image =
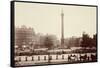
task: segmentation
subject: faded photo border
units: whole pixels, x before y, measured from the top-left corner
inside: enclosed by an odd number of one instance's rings
[[[10,34],[11,32],[10,37],[10,45],[11,43],[10,48],[11,48],[10,51],[10,66],[13,67],[22,67],[33,66],[37,66],[48,65],[52,65],[65,64],[78,64],[76,63],[62,63],[52,64],[48,64],[34,65],[28,65],[20,66],[16,66],[15,63],[14,59],[15,55],[14,51],[16,50],[14,50],[15,48],[14,49],[15,43],[15,4],[16,2],[25,3],[30,3],[43,4],[57,5],[66,5],[64,6],[69,5],[78,6],[91,7],[96,7],[96,28],[97,38],[97,42],[96,40],[97,46],[96,44],[97,48],[96,51],[97,49],[97,59],[96,63],[98,60],[98,6],[96,5],[87,5],[77,4],[73,4],[59,3],[54,3],[46,2],[42,2],[28,1],[11,1],[10,4],[11,14],[10,12],[11,16],[11,18],[10,16],[11,20],[10,27],[11,25]],[[81,62],[84,63],[93,63],[91,62]],[[80,62],[79,61],[79,63],[80,63]]]

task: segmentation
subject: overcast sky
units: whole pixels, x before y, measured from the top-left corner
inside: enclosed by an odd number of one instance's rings
[[[61,38],[61,11],[63,8],[64,18],[64,37],[70,37],[75,36],[80,37],[84,31],[90,35],[91,36],[96,33],[96,7],[89,7],[79,6],[63,5],[56,5],[52,4],[54,5],[48,4],[28,3],[16,2],[15,5],[15,26],[27,25],[25,26],[29,27],[33,27],[36,33],[51,34],[55,35],[59,38]]]

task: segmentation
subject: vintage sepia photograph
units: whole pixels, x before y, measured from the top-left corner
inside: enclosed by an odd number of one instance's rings
[[[83,63],[92,62],[97,62],[98,58],[97,60],[97,6],[95,5],[86,5],[68,4],[52,3],[40,2],[14,1],[12,1],[11,4],[11,28],[11,38],[11,66],[31,66],[44,65],[63,64]]]

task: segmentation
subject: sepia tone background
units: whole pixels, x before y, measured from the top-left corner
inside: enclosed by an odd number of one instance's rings
[[[22,25],[26,25],[28,27],[33,27],[36,32],[39,33],[48,34],[46,33],[55,35],[59,38],[58,39],[62,38],[60,37],[61,35],[61,14],[63,10],[64,16],[64,36],[66,37],[70,37],[74,36],[81,37],[81,36],[84,31],[92,37],[92,35],[96,33],[96,7],[88,7],[82,6],[66,5],[60,5],[42,4],[26,3],[17,3],[16,1],[15,6],[15,24],[16,28],[18,26],[20,27]]]

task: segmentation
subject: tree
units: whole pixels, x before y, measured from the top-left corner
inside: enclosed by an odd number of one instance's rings
[[[51,37],[48,35],[45,37],[44,44],[44,46],[49,49],[51,49],[53,45],[53,41]]]
[[[92,44],[93,42],[93,47],[97,47],[97,34],[95,34],[94,36],[93,34],[93,39]]]
[[[87,48],[85,47],[91,47],[92,38],[90,38],[88,34],[83,33],[81,44],[81,47]]]
[[[84,48],[89,47],[91,48],[92,47],[97,47],[97,34],[95,34],[94,33],[93,38],[89,37],[89,35],[84,33],[83,33],[81,45],[81,47],[86,47]]]

